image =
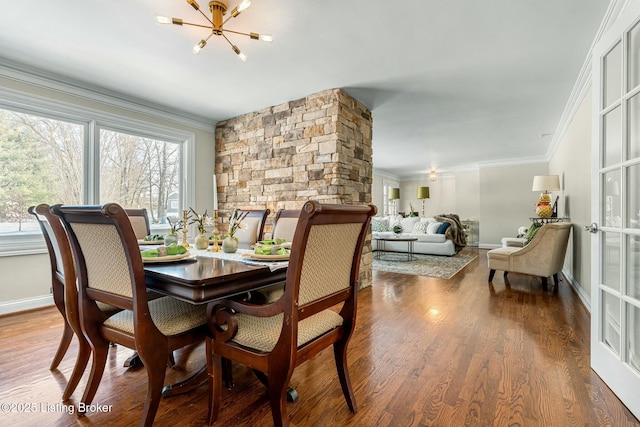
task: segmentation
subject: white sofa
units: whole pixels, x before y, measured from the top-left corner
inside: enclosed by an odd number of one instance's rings
[[[391,238],[396,236],[392,229],[395,224],[401,224],[403,231],[397,236],[402,237],[414,237],[418,239],[414,244],[413,252],[417,254],[423,254],[451,256],[455,254],[456,250],[454,242],[446,238],[444,232],[438,233],[441,228],[443,223],[437,221],[433,218],[427,218],[413,217],[403,218],[400,216],[389,216],[385,217],[376,217],[372,218],[372,238],[386,237]],[[387,241],[384,243],[385,251],[405,252],[409,249],[407,242],[399,241],[400,242]],[[373,250],[378,249],[376,240],[372,242]]]

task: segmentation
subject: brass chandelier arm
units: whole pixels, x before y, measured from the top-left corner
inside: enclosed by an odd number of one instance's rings
[[[242,35],[250,37],[252,37],[252,34],[257,34],[255,33],[247,33],[231,30],[223,28],[222,32],[227,32],[235,34]]]
[[[177,25],[186,25],[198,27],[205,28],[210,30],[211,28],[211,26],[209,25],[205,25],[192,23],[186,22],[181,22],[181,23]]]

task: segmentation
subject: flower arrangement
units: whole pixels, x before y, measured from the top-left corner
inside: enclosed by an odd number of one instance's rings
[[[204,234],[206,232],[205,225],[209,225],[209,221],[207,213],[207,210],[201,215],[198,214],[192,207],[189,208],[194,217],[191,217],[191,213],[188,218],[190,219],[189,224],[191,225],[196,223],[198,230],[200,234]]]
[[[169,226],[168,234],[173,235],[177,235],[180,229],[181,230],[183,225],[182,220],[180,220],[176,217],[174,217],[174,221],[173,223],[171,217],[167,217],[167,219]]]
[[[242,223],[246,216],[247,216],[248,212],[246,211],[240,213],[240,212],[236,210],[231,217],[230,222],[229,229],[227,235],[229,237],[235,238],[235,234],[237,230],[243,228]]]

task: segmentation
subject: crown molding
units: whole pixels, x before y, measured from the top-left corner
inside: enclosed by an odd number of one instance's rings
[[[170,121],[182,125],[211,132],[215,131],[215,120],[193,114],[164,105],[155,104],[147,101],[101,87],[36,68],[21,64],[0,56],[0,76],[7,79],[77,97],[161,119]]]
[[[596,33],[583,64],[555,131],[553,137],[546,154],[547,161],[550,161],[566,133],[586,95],[590,90],[592,86],[592,72],[593,50],[596,45],[601,39],[608,29],[618,18],[632,0],[611,0],[604,17]]]

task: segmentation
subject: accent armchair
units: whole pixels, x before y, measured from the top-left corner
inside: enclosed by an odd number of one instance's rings
[[[503,270],[505,278],[510,271],[541,277],[543,290],[547,291],[547,278],[553,276],[557,288],[558,282],[558,275],[563,265],[572,224],[564,222],[546,224],[542,226],[530,243],[521,248],[515,247],[502,247],[488,251],[487,256],[490,271],[488,281],[492,282],[496,270]]]

